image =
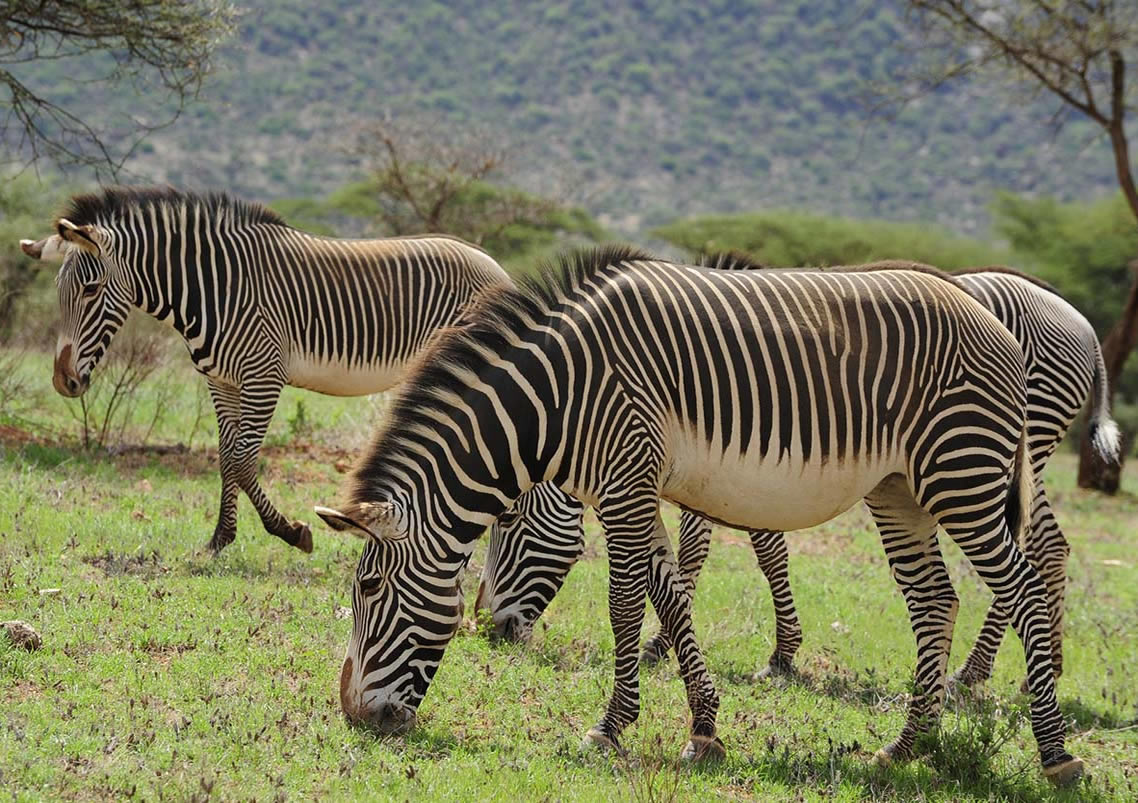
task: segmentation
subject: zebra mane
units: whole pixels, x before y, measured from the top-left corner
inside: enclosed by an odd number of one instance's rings
[[[974,298],[978,298],[971,289],[957,281],[955,277],[969,273],[992,272],[1012,274],[1056,292],[1041,281],[1008,268],[978,268],[959,270],[951,273],[927,264],[906,260],[890,259],[855,265],[844,265],[788,268],[772,266],[758,261],[743,251],[730,251],[703,253],[696,261],[697,265],[713,269],[730,271],[743,270],[783,271],[804,272],[856,273],[895,270],[903,270],[926,274],[948,282]]]
[[[630,246],[619,245],[577,250],[542,265],[537,272],[520,280],[518,287],[505,286],[488,289],[474,299],[459,324],[440,330],[417,359],[391,408],[385,423],[378,431],[350,477],[347,489],[349,501],[363,501],[374,498],[373,492],[384,488],[396,474],[398,458],[416,451],[416,444],[403,433],[412,433],[423,426],[438,428],[438,419],[433,414],[450,405],[443,400],[450,394],[460,393],[468,387],[467,375],[479,373],[490,361],[490,356],[504,353],[515,342],[514,333],[523,330],[529,321],[542,319],[584,283],[604,269],[628,261],[650,261],[655,258]]]
[[[774,267],[758,261],[750,255],[744,252],[735,250],[702,253],[696,260],[696,265],[717,270],[774,270]]]
[[[136,211],[143,212],[155,207],[202,207],[211,215],[228,215],[235,223],[287,225],[280,215],[259,203],[242,200],[218,191],[199,193],[181,191],[169,186],[112,186],[103,188],[99,192],[72,196],[61,216],[78,225],[94,225],[121,218]]]
[[[968,275],[992,273],[1012,276],[1023,280],[1057,296],[1063,298],[1061,292],[1055,287],[1041,278],[1010,267],[994,265],[990,266],[970,267],[952,271],[952,276],[964,276]]]

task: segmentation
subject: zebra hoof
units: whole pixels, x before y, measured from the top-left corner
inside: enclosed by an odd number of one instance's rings
[[[1084,763],[1080,758],[1072,757],[1067,760],[1049,767],[1045,767],[1043,771],[1045,778],[1058,788],[1079,781],[1085,774],[1085,768]]]
[[[947,682],[947,687],[949,691],[959,691],[970,690],[986,682],[988,676],[982,676],[978,673],[962,668],[948,677]]]
[[[588,730],[581,744],[581,750],[598,750],[602,752],[613,752],[623,757],[626,753],[615,738],[606,735],[598,727],[593,727]]]
[[[295,540],[291,544],[303,552],[309,554],[313,552],[313,541],[310,527],[306,524],[298,521],[292,523],[293,531],[295,534]]]
[[[695,764],[702,764],[715,763],[723,760],[726,756],[726,751],[723,742],[717,737],[706,737],[693,735],[681,753],[681,760]]]
[[[639,658],[640,665],[643,668],[653,667],[661,662],[662,657],[650,641],[642,651]]]
[[[786,659],[772,657],[767,665],[752,675],[752,681],[760,681],[776,677],[787,677],[794,674],[794,670],[792,662]]]
[[[212,557],[217,557],[224,548],[235,540],[235,534],[217,531],[215,531],[206,547]]]
[[[876,751],[872,763],[877,766],[886,767],[907,762],[911,756],[910,752],[901,750],[894,744],[889,744]]]

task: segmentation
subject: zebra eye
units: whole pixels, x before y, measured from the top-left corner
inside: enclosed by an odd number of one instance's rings
[[[372,595],[378,592],[383,583],[383,578],[379,576],[374,576],[358,580],[358,584],[361,592],[365,595]]]
[[[497,523],[502,527],[511,527],[516,523],[519,517],[518,513],[512,510],[508,510],[498,516]]]
[[[97,281],[92,283],[84,284],[81,288],[81,294],[83,298],[88,299],[97,294],[100,288],[100,284]]]

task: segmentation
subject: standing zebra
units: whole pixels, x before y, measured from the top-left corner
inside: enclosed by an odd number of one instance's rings
[[[333,395],[363,395],[383,391],[397,383],[436,329],[453,324],[474,296],[488,287],[512,284],[506,272],[483,251],[451,237],[431,236],[370,240],[339,240],[311,235],[292,228],[266,207],[217,194],[197,195],[166,188],[109,188],[96,195],[75,196],[54,235],[41,242],[21,241],[29,256],[64,260],[57,278],[62,324],[54,366],[53,387],[72,398],[86,392],[92,372],[133,307],[169,324],[183,337],[195,366],[206,378],[217,416],[222,487],[219,517],[208,548],[217,552],[235,539],[238,489],[245,491],[268,531],[307,553],[313,549],[310,528],[279,513],[259,485],[256,474],[259,451],[284,384]]]
[[[619,748],[619,734],[639,716],[638,647],[646,591],[674,642],[693,717],[688,756],[722,752],[714,731],[718,700],[692,632],[689,595],[677,571],[658,512],[661,498],[735,526],[796,529],[825,521],[867,496],[908,607],[917,643],[916,689],[899,738],[878,753],[882,761],[910,758],[916,737],[931,728],[943,706],[946,662],[958,603],[935,541],[937,523],[949,531],[1008,612],[1026,651],[1033,727],[1046,775],[1059,783],[1079,774],[1083,764],[1064,750],[1064,727],[1056,704],[1044,583],[1019,550],[1015,534],[1030,505],[1031,467],[1026,455],[1024,376],[1019,346],[995,317],[946,278],[929,269],[864,272],[728,272],[658,262],[628,249],[606,249],[580,255],[519,291],[503,290],[486,300],[477,321],[436,341],[355,472],[343,507],[316,509],[330,526],[367,537],[353,588],[354,624],[340,678],[341,705],[347,717],[393,733],[407,730],[461,618],[460,575],[482,530],[536,483],[547,480],[596,509],[605,533],[610,565],[609,606],[615,646],[615,683],[606,713],[586,739]]]
[[[1089,395],[1092,399],[1090,423],[1096,447],[1106,460],[1116,459],[1119,446],[1117,428],[1110,419],[1105,367],[1095,332],[1085,318],[1046,284],[1006,268],[990,267],[957,273],[956,280],[994,313],[1018,341],[1023,352],[1027,387],[1028,449],[1035,478],[1033,509],[1027,554],[1047,585],[1053,667],[1057,678],[1062,672],[1062,625],[1069,546],[1055,518],[1043,484],[1042,471]],[[583,548],[582,503],[554,487],[541,484],[494,524],[476,606],[490,609],[497,634],[508,639],[527,639],[534,623],[553,598]],[[760,568],[771,587],[776,623],[776,645],[763,674],[789,671],[803,636],[789,584],[787,549],[783,532],[756,530],[749,535]],[[967,685],[989,679],[995,656],[1008,623],[999,604],[991,605],[975,646],[954,679]],[[693,591],[711,542],[711,522],[691,512],[684,512],[680,523],[678,561],[684,580]],[[641,661],[654,662],[665,656],[671,643],[662,631],[646,643]],[[757,265],[738,255],[716,255],[705,264],[721,269],[759,269]]]

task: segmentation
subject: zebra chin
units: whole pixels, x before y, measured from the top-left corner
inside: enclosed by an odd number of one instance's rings
[[[341,708],[349,724],[374,731],[383,736],[403,736],[416,726],[417,716],[413,708],[402,703],[384,701],[375,696],[366,701],[353,676],[353,660],[349,656],[345,661],[341,672],[340,685]]]

